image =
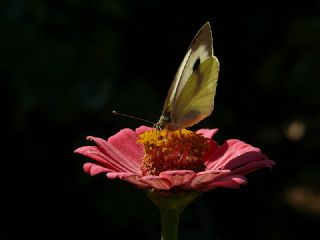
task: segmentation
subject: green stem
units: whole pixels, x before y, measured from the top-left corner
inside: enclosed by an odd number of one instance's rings
[[[185,207],[189,205],[200,193],[198,192],[180,192],[158,191],[147,191],[147,195],[155,204],[159,208],[161,215],[161,240],[177,240],[178,234],[178,228],[180,215]]]
[[[170,209],[160,208],[161,218],[161,240],[177,240],[178,234],[178,228],[181,211],[176,210],[174,209]]]

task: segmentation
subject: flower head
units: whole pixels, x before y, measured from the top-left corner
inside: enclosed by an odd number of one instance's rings
[[[161,131],[154,129],[152,129],[141,134],[138,141],[144,145],[145,152],[142,163],[141,168],[143,175],[158,175],[162,172],[168,170],[192,170],[196,172],[199,172],[205,169],[204,160],[204,155],[209,149],[209,140],[205,138],[201,135],[185,129],[181,129],[173,131],[167,130],[165,129]]]
[[[215,141],[211,140],[212,136],[217,132],[217,129],[202,129],[195,132],[183,129],[174,131],[166,130],[157,130],[143,126],[134,130],[128,129],[124,129],[112,136],[107,140],[89,136],[87,139],[95,142],[96,146],[86,146],[76,149],[75,152],[83,155],[95,161],[85,163],[84,168],[85,172],[94,175],[105,172],[107,177],[111,179],[118,178],[130,182],[140,188],[146,189],[165,190],[198,191],[207,191],[217,187],[237,188],[242,184],[246,183],[245,174],[261,168],[272,167],[275,163],[265,155],[261,153],[260,149],[254,147],[242,141],[235,139],[228,140],[220,146]]]

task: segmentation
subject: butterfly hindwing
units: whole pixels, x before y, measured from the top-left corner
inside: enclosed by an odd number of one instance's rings
[[[214,105],[214,99],[216,90],[219,68],[219,63],[216,57],[212,56],[200,64],[199,63],[198,69],[193,71],[193,72],[186,83],[180,94],[176,100],[173,108],[172,115],[174,120],[174,124],[177,126],[189,127],[197,123],[212,113]]]

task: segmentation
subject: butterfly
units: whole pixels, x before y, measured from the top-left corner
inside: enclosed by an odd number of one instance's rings
[[[213,42],[210,23],[206,22],[200,29],[192,41],[182,62],[177,71],[167,95],[162,113],[159,121],[155,124],[155,128],[160,129],[168,129],[172,130],[190,127],[212,114],[214,106],[214,101],[219,71],[219,60],[214,56],[213,49]]]

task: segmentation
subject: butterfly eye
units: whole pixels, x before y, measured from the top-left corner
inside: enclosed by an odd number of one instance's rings
[[[200,64],[200,58],[197,58],[197,59],[194,64],[193,67],[193,71],[197,70]]]

